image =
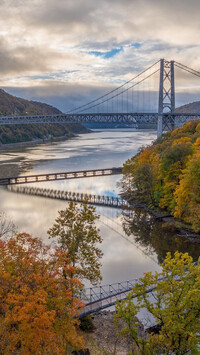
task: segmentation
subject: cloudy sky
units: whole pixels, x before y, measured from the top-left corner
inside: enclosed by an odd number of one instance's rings
[[[0,0],[0,86],[13,94],[30,99],[40,100],[52,104],[65,111],[104,92],[122,83],[161,58],[173,59],[200,71],[200,0],[194,0],[53,0]],[[195,91],[194,99],[198,99],[199,93],[196,89],[196,85],[183,80],[181,88],[184,97],[185,93]]]

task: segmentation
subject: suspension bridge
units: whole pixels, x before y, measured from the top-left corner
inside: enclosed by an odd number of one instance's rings
[[[200,72],[182,64],[176,61],[169,61],[161,59],[140,73],[136,75],[118,87],[109,91],[103,95],[92,100],[63,114],[51,115],[37,115],[17,116],[13,115],[9,116],[0,116],[0,125],[26,124],[61,123],[80,123],[84,124],[93,123],[109,123],[114,124],[118,123],[129,124],[133,127],[137,127],[142,124],[157,125],[157,135],[160,136],[164,130],[169,129],[171,130],[178,126],[180,126],[187,121],[196,118],[200,118],[200,113],[181,113],[176,110],[175,105],[175,70],[190,74],[194,77],[200,78]],[[159,87],[159,90],[153,90],[151,80],[156,79],[156,87]],[[157,105],[158,109],[154,109]]]

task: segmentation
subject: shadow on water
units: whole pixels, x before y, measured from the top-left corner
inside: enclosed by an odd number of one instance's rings
[[[164,261],[167,252],[171,252],[173,255],[175,251],[183,252],[183,253],[187,252],[193,257],[194,261],[198,260],[200,253],[200,244],[193,243],[187,239],[179,236],[177,231],[175,227],[170,224],[163,222],[155,220],[155,218],[146,212],[139,209],[135,209],[134,211],[128,212],[123,212],[122,220],[123,230],[128,236],[133,238],[134,242],[141,247],[145,249],[146,253],[150,255],[156,253],[158,258],[158,262],[161,263]]]

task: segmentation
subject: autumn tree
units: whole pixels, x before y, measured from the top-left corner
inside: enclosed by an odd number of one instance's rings
[[[74,202],[70,202],[69,207],[64,210],[59,211],[59,215],[55,221],[54,225],[48,231],[50,238],[57,238],[57,241],[60,248],[66,252],[74,269],[73,268],[72,276],[76,276],[80,279],[88,279],[91,283],[95,284],[101,279],[100,270],[100,258],[102,257],[102,253],[97,244],[102,242],[101,236],[99,235],[99,231],[95,225],[95,221],[100,217],[95,212],[95,208],[84,203],[79,206]]]
[[[180,180],[180,183],[176,190],[175,195],[176,200],[175,217],[181,218],[188,223],[190,223],[196,232],[200,232],[200,148],[197,152],[188,163],[186,168],[184,171]]]
[[[78,336],[76,331],[77,317],[80,308],[82,304],[78,298],[72,296],[71,284],[73,283],[73,288],[79,289],[81,284],[77,279],[71,279],[71,271],[73,269],[65,252],[57,249],[53,251],[42,243],[39,239],[33,238],[27,234],[19,234],[14,238],[0,241],[0,354],[65,354],[68,346],[79,349],[83,347],[82,339]]]
[[[120,332],[121,336],[132,341],[132,345],[135,345],[138,354],[189,354],[198,354],[200,319],[200,263],[195,265],[192,258],[186,253],[184,254],[176,252],[173,258],[169,252],[162,266],[162,272],[153,274],[149,272],[144,275],[135,286],[125,301],[117,302],[116,309],[116,322],[118,323],[119,319],[123,320],[124,326]],[[157,325],[157,332],[152,333],[145,339],[139,336],[137,330],[138,323],[136,317],[138,313],[143,308],[152,315]],[[148,290],[153,289],[153,298],[149,296]],[[135,300],[133,304],[133,297]]]

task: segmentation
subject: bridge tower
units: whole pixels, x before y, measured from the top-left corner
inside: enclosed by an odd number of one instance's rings
[[[174,61],[166,61],[165,59],[161,59],[160,62],[160,76],[159,93],[158,116],[157,131],[157,135],[158,137],[162,135],[163,130],[167,127],[171,130],[174,129],[175,125],[175,119],[172,114],[175,112],[175,95],[174,72]]]

